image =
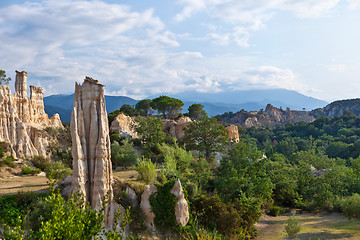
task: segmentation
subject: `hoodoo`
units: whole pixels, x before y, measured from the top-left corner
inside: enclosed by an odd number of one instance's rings
[[[110,143],[108,121],[104,96],[104,86],[97,81],[87,76],[82,85],[76,83],[74,101],[70,127],[71,127],[73,165],[72,192],[80,191],[93,209],[99,210],[102,206],[103,198],[108,194],[109,202],[105,210],[105,224],[108,228],[112,226],[115,212],[119,209],[120,205],[116,204],[113,199],[112,180],[112,172]]]
[[[8,144],[12,155],[19,158],[31,157],[35,155],[48,156],[49,152],[46,150],[52,138],[43,130],[47,127],[63,127],[59,115],[57,114],[50,118],[48,116],[44,111],[43,92],[42,88],[38,87],[30,86],[30,99],[27,98],[27,71],[16,71],[15,90],[17,91],[12,96],[9,86],[5,85],[1,86],[0,91],[0,142],[4,142]]]

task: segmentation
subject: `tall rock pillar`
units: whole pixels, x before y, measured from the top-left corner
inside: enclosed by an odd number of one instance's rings
[[[102,206],[103,197],[108,193],[109,201],[105,214],[106,216],[105,223],[106,227],[112,225],[114,213],[118,210],[119,206],[113,200],[111,155],[108,122],[104,96],[104,86],[92,78],[86,77],[82,85],[76,83],[74,101],[70,127],[71,127],[73,165],[73,172],[72,191],[74,192],[79,190],[94,209],[99,210]]]
[[[20,72],[16,70],[15,90],[16,94],[17,92],[19,96],[21,98],[27,98],[27,72],[25,71]]]

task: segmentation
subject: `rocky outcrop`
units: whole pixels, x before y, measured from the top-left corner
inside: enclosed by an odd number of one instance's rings
[[[183,138],[185,134],[184,129],[193,121],[188,117],[182,117],[176,120],[163,119],[162,121],[163,123],[163,128],[164,132],[174,138],[181,139]]]
[[[228,132],[229,139],[230,139],[234,142],[238,142],[240,140],[239,135],[238,126],[234,125],[229,125],[231,126],[227,126],[226,129]]]
[[[75,91],[73,109],[70,126],[71,130],[72,144],[73,167],[72,186],[72,192],[79,191],[83,194],[85,198],[90,204],[92,208],[97,210],[101,209],[103,199],[107,194],[109,202],[105,210],[105,226],[112,227],[114,220],[114,215],[121,206],[114,202],[113,198],[112,181],[112,172],[109,131],[104,95],[104,86],[92,78],[86,77],[82,85],[75,83]]]
[[[110,132],[119,134],[120,137],[125,137],[138,138],[137,132],[135,130],[136,122],[133,118],[122,113],[121,112],[112,122],[110,128]]]
[[[7,142],[10,146],[11,154],[16,157],[19,158],[31,157],[35,155],[39,155],[47,157],[50,153],[47,148],[52,137],[43,130],[47,127],[63,128],[59,115],[57,114],[50,118],[48,116],[44,111],[43,94],[42,88],[30,86],[30,99],[27,98],[27,73],[24,71],[20,72],[16,71],[16,75],[15,88],[16,92],[12,96],[9,86],[3,85],[0,89],[0,142]]]
[[[140,206],[144,215],[144,220],[145,224],[150,231],[155,231],[154,221],[155,217],[155,214],[152,212],[151,207],[150,200],[149,202],[150,195],[156,192],[157,192],[157,187],[154,185],[146,185],[144,191],[141,196],[141,201]]]
[[[347,110],[351,112],[357,116],[360,116],[360,98],[356,98],[358,99],[351,99],[335,101],[329,104],[323,108],[319,108],[312,111],[311,112],[312,115],[317,118],[323,116],[327,117],[332,118],[336,116],[340,116],[344,114]]]
[[[189,220],[189,213],[188,204],[183,191],[180,180],[178,179],[175,183],[171,191],[172,194],[175,195],[178,200],[175,206],[175,213],[176,221],[179,225],[184,226],[186,226]]]
[[[236,113],[228,113],[218,116],[226,122],[232,124],[238,124],[242,126],[248,127],[269,126],[271,127],[283,125],[292,122],[296,123],[297,122],[304,121],[309,123],[314,121],[315,119],[310,112],[304,111],[293,111],[288,108],[285,110],[275,107],[270,104],[268,104],[264,110],[254,111],[248,112],[243,110]]]

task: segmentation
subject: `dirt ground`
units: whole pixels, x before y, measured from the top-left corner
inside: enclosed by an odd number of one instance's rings
[[[297,237],[300,240],[312,240],[349,239],[356,240],[360,239],[360,221],[356,220],[349,220],[339,213],[319,213],[315,214],[311,213],[303,213],[295,216],[295,218],[300,220],[301,226],[301,230]],[[272,217],[267,215],[263,215],[260,221],[256,224],[259,234],[256,240],[264,240],[287,239],[284,230],[284,228],[289,217],[289,214],[276,217]]]
[[[0,179],[0,195],[8,194],[12,194],[16,193],[20,191],[45,191],[48,189],[47,178],[44,176],[12,176],[14,177],[4,179]]]

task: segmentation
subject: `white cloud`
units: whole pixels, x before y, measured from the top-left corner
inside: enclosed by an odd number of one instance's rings
[[[304,18],[315,18],[325,16],[338,4],[340,0],[259,0],[255,1],[251,0],[209,0],[205,1],[201,0],[178,0],[177,3],[183,6],[182,11],[174,17],[178,21],[182,21],[190,17],[195,14],[202,12],[207,14],[211,19],[219,21],[219,25],[225,23],[232,26],[225,31],[212,23],[211,33],[207,35],[217,44],[222,45],[234,43],[242,47],[249,47],[248,42],[251,34],[265,27],[267,21],[275,14],[279,11],[288,11],[294,13],[297,17]],[[350,1],[357,1],[355,0],[347,0]]]
[[[351,9],[355,9],[353,10],[360,9],[360,0],[347,0],[347,1],[349,5],[347,6]]]

